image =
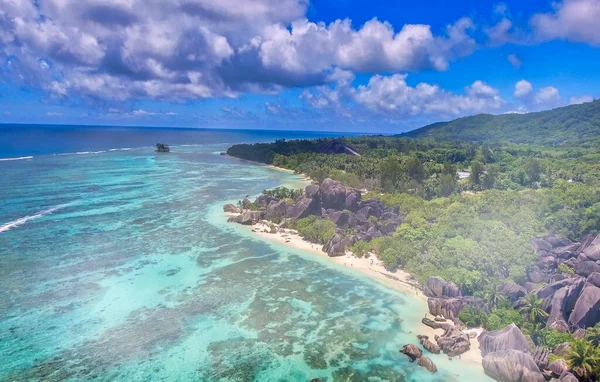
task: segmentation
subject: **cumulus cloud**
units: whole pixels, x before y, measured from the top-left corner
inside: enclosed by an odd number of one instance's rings
[[[275,93],[284,88],[314,86],[337,82],[340,76],[352,76],[356,72],[425,70],[445,70],[452,60],[470,54],[477,46],[470,34],[474,28],[472,21],[466,17],[446,27],[442,34],[435,35],[429,25],[405,25],[398,29],[388,23],[373,19],[358,28],[353,27],[350,20],[338,20],[328,24],[311,22],[305,19],[309,0],[256,0],[242,4],[235,0],[87,0],[6,0],[0,2],[0,53],[8,64],[2,75],[45,90],[58,97],[84,96],[101,99],[120,100],[144,98],[178,101],[182,100],[215,97],[235,97],[241,92]]]
[[[397,117],[410,117],[426,115],[459,116],[469,114],[496,111],[506,103],[499,95],[498,90],[481,81],[477,81],[466,87],[464,94],[456,94],[443,90],[439,86],[426,83],[420,83],[413,87],[408,85],[406,81],[407,75],[395,74],[388,76],[376,75],[370,78],[369,82],[356,88],[341,86],[334,89],[322,89],[316,94],[307,91],[303,96],[304,100],[314,107],[336,107],[338,111],[343,110],[349,115],[350,111],[344,108],[340,100],[347,98],[351,103],[363,108],[372,113]]]
[[[597,0],[563,0],[565,1],[554,3],[554,12],[537,14],[532,17],[531,24],[537,37],[542,40],[562,39],[574,42],[582,42],[594,45],[600,45],[600,29],[597,22],[600,18],[600,2]]]
[[[514,96],[520,98],[530,95],[533,90],[533,87],[531,83],[525,80],[520,80],[520,81],[516,83],[515,87]]]
[[[535,94],[534,99],[534,103],[540,105],[545,105],[552,106],[557,104],[561,102],[561,97],[558,89],[552,86],[548,86],[541,89]]]
[[[570,98],[569,103],[571,105],[577,104],[588,103],[594,101],[594,100],[593,96],[589,95],[583,95],[581,96],[574,96]]]

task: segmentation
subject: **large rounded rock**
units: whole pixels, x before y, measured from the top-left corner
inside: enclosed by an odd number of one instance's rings
[[[565,372],[564,374],[560,376],[560,381],[563,382],[579,382],[578,378],[573,375],[573,374],[569,372]]]
[[[591,284],[585,284],[583,289],[576,302],[572,312],[570,315],[568,322],[571,327],[585,328],[594,326],[596,323],[600,322],[600,288],[597,287]]]
[[[265,215],[265,219],[277,222],[286,216],[288,207],[285,201],[271,201],[266,209]]]
[[[499,287],[499,292],[505,296],[506,296],[513,306],[517,304],[519,300],[525,296],[527,292],[524,288],[517,284],[513,282],[508,282]]]
[[[259,211],[248,211],[248,210],[243,212],[239,215],[234,217],[231,217],[228,221],[236,222],[240,224],[247,225],[251,225],[256,223],[262,219],[264,215],[263,216],[263,212]]]
[[[297,219],[303,218],[312,215],[321,216],[321,207],[318,198],[307,198],[306,196],[302,196],[296,203],[287,210],[286,215],[288,218]]]
[[[546,326],[548,328],[557,330],[561,332],[567,332],[569,328],[566,321],[567,321],[570,315],[585,284],[585,279],[579,277],[575,283],[569,286],[561,288],[550,297],[547,298],[550,299],[549,310],[550,314]]]
[[[345,253],[347,243],[346,238],[343,233],[339,232],[334,234],[332,238],[326,243],[322,250],[327,253],[331,257],[344,256],[346,252]]]
[[[418,359],[417,364],[418,365],[425,368],[426,369],[430,372],[432,373],[436,373],[438,371],[436,366],[431,359],[425,356],[422,356],[422,357]]]
[[[417,338],[418,338],[421,345],[427,350],[431,353],[435,354],[439,354],[441,352],[441,348],[436,344],[429,340],[429,337],[425,335],[418,335]]]
[[[350,188],[346,188],[346,198],[344,204],[344,209],[354,212],[358,209],[358,205],[360,204],[361,200],[361,194],[358,190]]]
[[[568,372],[569,368],[565,360],[563,359],[557,359],[549,364],[547,368],[547,369],[551,371],[554,376],[558,378],[566,372]]]
[[[570,343],[569,342],[565,342],[558,345],[554,348],[552,353],[557,356],[562,357],[566,357],[570,355],[572,351],[572,347]]]
[[[502,350],[487,354],[483,359],[483,367],[486,374],[499,381],[506,382],[544,382],[546,381],[543,375],[539,370],[532,356],[529,354],[516,350]]]
[[[587,258],[593,261],[600,261],[600,234],[598,234],[590,244],[589,246],[582,251],[582,254]]]
[[[320,191],[320,187],[317,185],[312,184],[305,187],[305,195],[307,198],[311,198],[311,199],[320,197],[319,193]]]
[[[589,275],[587,279],[587,283],[593,285],[597,287],[600,287],[600,272],[593,272],[593,273]]]
[[[345,206],[346,196],[346,187],[339,182],[328,178],[321,183],[319,190],[320,195],[323,208],[328,209],[343,210]]]
[[[593,261],[583,261],[575,266],[575,273],[581,276],[586,277],[590,276],[591,274],[596,272],[600,272],[600,265],[597,264]]]
[[[407,344],[399,351],[402,353],[408,356],[410,362],[414,362],[417,358],[418,359],[422,357],[422,352],[419,348],[418,346],[411,344]]]
[[[484,356],[489,353],[496,352],[502,350],[517,350],[525,352],[529,352],[529,344],[526,338],[515,324],[513,323],[500,330],[483,332],[478,338],[481,352]]]
[[[229,213],[233,213],[238,214],[241,212],[239,208],[232,204],[225,204],[223,208],[224,212]]]
[[[434,277],[429,277],[426,281],[424,287],[424,294],[429,297],[456,297],[460,296],[460,291],[458,287],[454,284],[446,281],[440,277],[436,276]]]

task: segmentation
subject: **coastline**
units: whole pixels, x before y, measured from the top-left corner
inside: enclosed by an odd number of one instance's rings
[[[226,154],[224,155],[226,157],[245,162],[252,163],[259,165],[264,166],[271,169],[284,172],[295,175],[301,178],[299,181],[304,182],[308,185],[312,183],[312,179],[304,173],[297,173],[293,170],[275,166],[271,164],[267,164],[262,162],[254,161],[240,158]]]
[[[304,239],[293,230],[282,229],[275,233],[270,233],[270,227],[262,220],[256,224],[244,226],[240,225],[243,229],[248,230],[258,237],[267,241],[271,241],[316,255],[329,260],[341,266],[347,267],[369,277],[375,281],[399,292],[416,297],[426,305],[427,298],[409,273],[399,269],[393,272],[386,269],[380,260],[374,256],[359,258],[348,251],[344,256],[330,257],[321,250],[321,245],[311,243]],[[462,354],[456,361],[474,364],[482,368],[482,358],[477,337],[484,330],[478,327],[464,331],[467,333],[474,332],[478,335],[470,339],[471,345],[470,350]],[[445,330],[432,328],[420,322],[416,334],[414,343],[418,345],[417,334],[426,335],[432,340],[437,335],[442,335]],[[234,216],[238,214],[224,213],[226,217]],[[428,313],[425,316],[433,320],[435,317]],[[445,322],[453,324],[450,320]]]
[[[288,229],[280,229],[275,233],[270,233],[270,227],[265,220],[252,225],[240,225],[241,229],[246,229],[256,236],[266,241],[272,241],[299,250],[305,251],[329,260],[341,266],[348,267],[387,287],[408,295],[416,297],[427,307],[427,298],[411,274],[403,270],[399,269],[392,272],[385,268],[380,260],[374,255],[367,257],[358,258],[349,251],[343,256],[331,257],[321,249],[322,245],[311,243],[300,236],[296,231]],[[456,361],[471,364],[483,370],[482,362],[483,358],[479,349],[479,343],[477,339],[483,328],[473,328],[465,331],[467,333],[475,332],[476,336],[470,336],[470,349],[461,355]],[[420,322],[415,337],[414,343],[419,344],[416,335],[426,335],[433,341],[436,335],[444,334],[444,329],[434,329]],[[258,162],[248,161],[256,163],[277,171],[281,171],[298,176],[300,182],[306,185],[312,184],[312,180],[304,174],[298,174],[291,170]],[[233,213],[222,212],[226,218],[238,215]],[[433,320],[435,317],[429,313],[424,316]],[[447,320],[447,323],[454,325],[453,321]],[[243,159],[232,157],[232,158],[247,161]]]

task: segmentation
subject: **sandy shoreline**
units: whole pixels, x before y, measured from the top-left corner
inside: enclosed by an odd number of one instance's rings
[[[369,257],[357,258],[348,250],[344,256],[330,257],[323,251],[321,245],[311,243],[302,238],[296,231],[285,229],[280,229],[275,233],[270,233],[270,225],[264,221],[250,226],[242,226],[251,231],[256,235],[268,241],[272,241],[320,256],[336,263],[350,268],[370,277],[374,280],[388,287],[409,295],[415,296],[427,305],[427,297],[423,293],[418,284],[409,273],[399,269],[392,272],[385,268],[380,260],[374,254]],[[459,362],[467,362],[481,366],[482,358],[477,337],[484,329],[479,328],[467,330],[466,332],[476,332],[477,336],[471,339],[471,349],[461,355]],[[443,329],[434,329],[421,323],[416,334],[427,335],[433,342],[435,335],[443,334]],[[256,162],[274,170],[281,171],[297,175],[307,185],[311,184],[311,179],[304,174],[297,174],[292,170]],[[432,315],[428,313],[426,317],[434,319]],[[226,213],[227,217],[238,215]],[[416,337],[415,344],[419,344]],[[454,324],[449,320],[448,323]]]
[[[293,230],[283,229],[276,233],[270,233],[270,227],[265,221],[249,226],[242,226],[251,231],[256,235],[268,241],[272,241],[320,256],[336,263],[350,268],[368,276],[380,283],[399,291],[417,297],[427,305],[427,298],[420,289],[410,274],[402,270],[390,271],[385,268],[380,260],[373,255],[369,258],[357,258],[348,251],[345,256],[331,257],[321,250],[322,246],[306,241]],[[460,356],[460,362],[468,362],[481,365],[482,357],[479,348],[479,344],[476,337],[471,339],[471,349]],[[443,329],[434,329],[421,323],[416,334],[427,335],[433,342],[435,335],[443,334]],[[483,329],[471,329],[465,332],[476,332],[478,336]],[[425,316],[433,320],[434,318],[430,313]],[[236,214],[226,214],[231,217]],[[416,337],[414,344],[418,344]]]

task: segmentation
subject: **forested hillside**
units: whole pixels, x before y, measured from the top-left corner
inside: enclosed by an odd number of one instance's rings
[[[555,146],[568,146],[575,145],[589,147],[597,146],[600,142],[600,100],[589,103],[568,106],[547,111],[524,114],[513,114],[495,115],[483,114],[461,118],[448,122],[439,122],[401,135],[403,136],[414,137],[428,137],[447,140],[452,139],[471,141],[496,141]]]

